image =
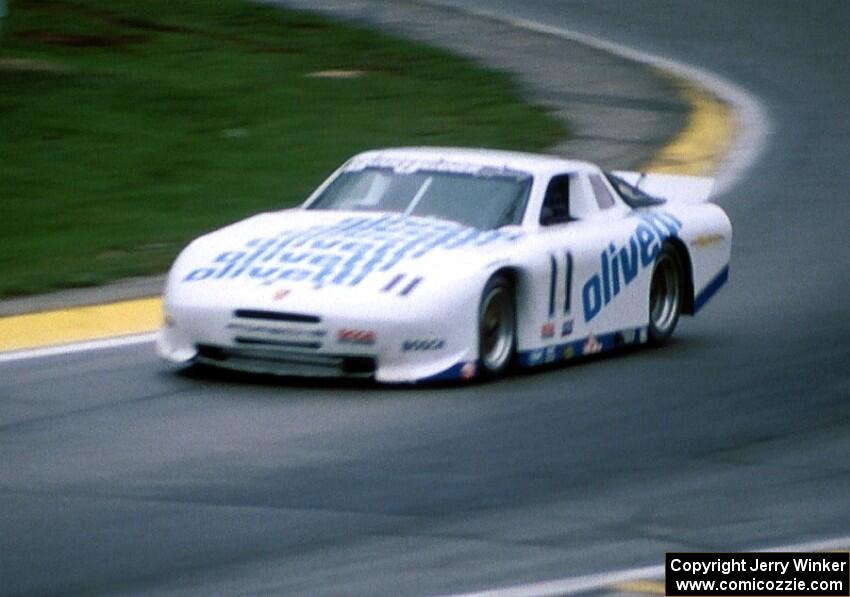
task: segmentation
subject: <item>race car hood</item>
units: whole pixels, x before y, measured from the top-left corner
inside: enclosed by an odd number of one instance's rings
[[[201,305],[225,305],[244,308],[363,310],[378,311],[391,306],[397,309],[401,298],[409,305],[444,294],[477,271],[485,272],[488,263],[505,258],[524,234],[517,227],[486,231],[447,221],[394,214],[294,209],[257,215],[197,239],[181,253],[170,272],[166,292],[166,302]]]

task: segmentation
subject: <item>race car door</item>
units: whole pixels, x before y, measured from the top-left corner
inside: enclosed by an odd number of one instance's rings
[[[526,326],[520,341],[521,362],[532,365],[595,352],[619,343],[630,343],[640,340],[648,320],[648,289],[654,258],[665,234],[676,232],[660,223],[658,231],[647,220],[655,216],[637,213],[622,202],[599,172],[573,172],[553,176],[548,183],[539,214],[539,246],[548,260],[548,266],[538,278],[537,301],[534,322]]]

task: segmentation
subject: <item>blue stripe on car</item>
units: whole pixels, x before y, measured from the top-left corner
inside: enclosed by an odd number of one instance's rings
[[[702,309],[705,305],[722,286],[727,282],[729,273],[729,267],[727,264],[706,286],[694,299],[694,312],[695,314]]]

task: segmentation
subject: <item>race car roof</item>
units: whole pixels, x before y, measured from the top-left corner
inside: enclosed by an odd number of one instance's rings
[[[557,156],[500,150],[452,147],[399,147],[373,150],[359,154],[352,159],[372,159],[379,160],[386,159],[431,161],[444,160],[496,168],[502,168],[525,171],[534,174],[550,173],[554,171],[568,172],[589,171],[598,171],[597,167],[589,162],[565,159]]]

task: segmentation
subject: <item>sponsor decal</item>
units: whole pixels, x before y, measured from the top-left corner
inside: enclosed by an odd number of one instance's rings
[[[534,350],[529,353],[528,359],[529,365],[538,365],[542,363],[544,359],[544,350]]]
[[[424,351],[439,350],[445,347],[445,341],[441,339],[425,339],[423,340],[405,340],[402,345],[402,349],[404,352],[417,351]]]
[[[287,296],[291,293],[291,289],[277,289],[273,295],[273,300],[277,301],[281,300]]]
[[[701,235],[695,238],[690,244],[693,246],[700,248],[704,248],[710,246],[719,242],[723,240],[724,236],[718,233],[710,234]]]
[[[415,278],[402,285],[393,270],[400,264],[415,260],[436,251],[453,251],[466,248],[514,242],[522,236],[523,232],[496,230],[483,231],[452,222],[406,217],[402,215],[381,215],[369,217],[350,217],[330,225],[316,225],[306,228],[283,230],[275,236],[254,238],[239,246],[223,250],[210,262],[190,271],[182,280],[188,283],[225,281],[239,279],[254,281],[262,285],[271,285],[277,282],[308,283],[314,286],[332,285],[354,287],[371,277],[382,275],[387,292],[398,283],[402,295],[410,294],[422,278]]]
[[[543,325],[541,329],[541,338],[546,339],[554,337],[555,327],[554,323],[550,322]]]
[[[583,313],[585,322],[590,322],[615,298],[620,294],[621,290],[633,282],[641,271],[652,266],[664,240],[671,236],[676,236],[682,225],[681,221],[669,214],[662,212],[645,213],[638,216],[640,220],[633,233],[622,247],[616,247],[613,242],[600,255],[600,268],[585,283],[582,289]]]
[[[355,157],[345,164],[343,170],[347,172],[361,171],[367,168],[390,169],[399,174],[409,174],[422,171],[435,172],[443,172],[465,174],[476,176],[511,176],[519,178],[530,178],[529,173],[502,167],[498,168],[477,164],[453,161],[442,159],[404,158],[382,155],[372,155]]]
[[[637,332],[633,329],[629,329],[617,333],[616,342],[618,344],[630,344],[634,343],[637,339]]]
[[[535,350],[525,351],[520,351],[518,355],[520,366],[529,367],[539,366],[550,362],[554,359],[566,361],[581,356],[592,355],[616,347],[624,336],[638,339],[642,342],[646,341],[647,328],[632,328],[589,337]]]
[[[376,335],[374,331],[368,330],[362,330],[342,328],[338,330],[337,340],[340,343],[371,345],[375,343],[376,339]]]
[[[321,329],[312,329],[285,327],[275,327],[266,325],[252,324],[246,324],[233,322],[227,325],[226,329],[240,332],[255,333],[260,333],[283,337],[296,338],[301,337],[322,338],[327,335],[327,330]]]
[[[573,320],[563,321],[561,328],[561,337],[565,337],[571,335],[573,332],[574,324]]]
[[[595,354],[601,352],[603,345],[591,334],[586,340],[582,348],[582,353],[585,355],[590,355]]]
[[[461,378],[467,380],[471,379],[476,376],[477,368],[475,362],[465,362],[461,368],[460,373]]]

